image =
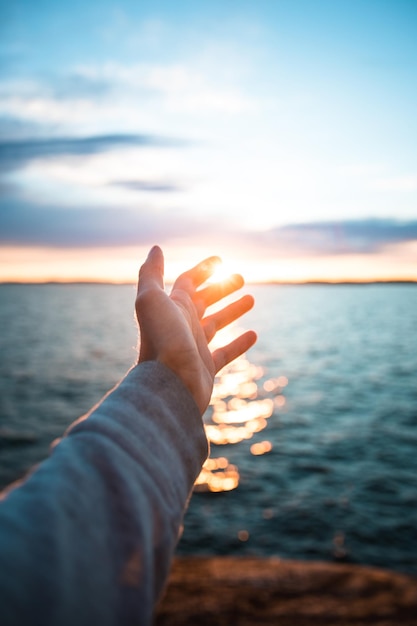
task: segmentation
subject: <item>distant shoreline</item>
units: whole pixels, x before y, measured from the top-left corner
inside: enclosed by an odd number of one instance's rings
[[[353,280],[337,281],[316,280],[298,281],[282,281],[246,282],[246,286],[337,286],[341,286],[345,285],[350,286],[385,285],[417,285],[417,280],[403,279],[397,279],[393,280],[390,279],[386,280],[380,280],[358,281]],[[101,285],[124,286],[134,286],[137,284],[132,281],[123,282],[103,281],[89,280],[81,281],[67,281],[51,280],[49,281],[0,281],[0,286],[5,285],[15,285],[32,286],[55,285],[69,286],[82,285]],[[173,283],[166,282],[168,286]]]

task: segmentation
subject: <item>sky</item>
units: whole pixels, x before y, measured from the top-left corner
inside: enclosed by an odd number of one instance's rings
[[[219,254],[228,269],[242,272],[249,281],[360,280],[417,279],[417,2],[413,0],[280,0],[108,1],[0,0],[0,281],[89,280],[135,281],[138,267],[151,246],[157,242],[165,252],[168,279],[205,256]]]

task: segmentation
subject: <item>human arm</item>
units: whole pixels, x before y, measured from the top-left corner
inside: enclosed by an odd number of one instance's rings
[[[20,487],[11,490],[0,505],[0,612],[2,625],[85,626],[96,623],[105,626],[132,624],[142,626],[150,624],[153,607],[165,582],[190,489],[207,454],[207,444],[198,410],[187,389],[167,367],[154,361],[135,366],[124,379],[90,414],[73,425],[50,455]]]
[[[87,416],[73,425],[45,462],[19,487],[9,492],[0,506],[0,600],[2,624],[80,625],[98,623],[102,626],[117,624],[149,624],[153,608],[165,581],[189,493],[208,451],[201,416],[208,399],[215,370],[250,342],[234,343],[211,356],[206,343],[217,329],[239,316],[252,302],[230,306],[222,312],[203,318],[205,307],[241,284],[240,279],[215,291],[212,286],[196,291],[211,271],[197,267],[179,278],[171,298],[164,294],[161,285],[160,250],[155,248],[144,265],[139,282],[137,307],[141,334],[140,362],[114,390]],[[184,347],[191,361],[177,357]]]

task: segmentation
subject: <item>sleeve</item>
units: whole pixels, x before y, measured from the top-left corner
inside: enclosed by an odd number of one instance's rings
[[[192,397],[173,372],[161,364],[149,362],[134,367],[122,382],[88,415],[74,423],[53,450],[49,458],[37,467],[28,479],[4,494],[0,507],[0,612],[2,625],[79,626],[97,624],[101,626],[126,624],[147,625],[151,623],[153,610],[167,578],[184,512],[195,479],[207,454],[207,443],[201,417]]]

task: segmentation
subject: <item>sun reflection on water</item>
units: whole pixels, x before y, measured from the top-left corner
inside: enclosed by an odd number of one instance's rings
[[[211,401],[204,418],[206,435],[211,445],[211,453],[215,452],[213,447],[230,444],[236,444],[249,439],[266,428],[270,417],[285,405],[285,398],[282,394],[282,390],[289,382],[285,376],[265,379],[265,368],[252,364],[244,355],[218,372],[214,385]],[[217,457],[209,457],[195,483],[194,490],[201,492],[220,492],[233,490],[238,486],[240,478],[238,468],[230,463],[225,456]],[[250,453],[255,456],[264,455],[272,450],[272,444],[268,440],[251,444]]]
[[[272,449],[272,445],[270,441],[264,441],[252,444],[250,450],[253,455],[258,456],[262,455],[271,451]]]

